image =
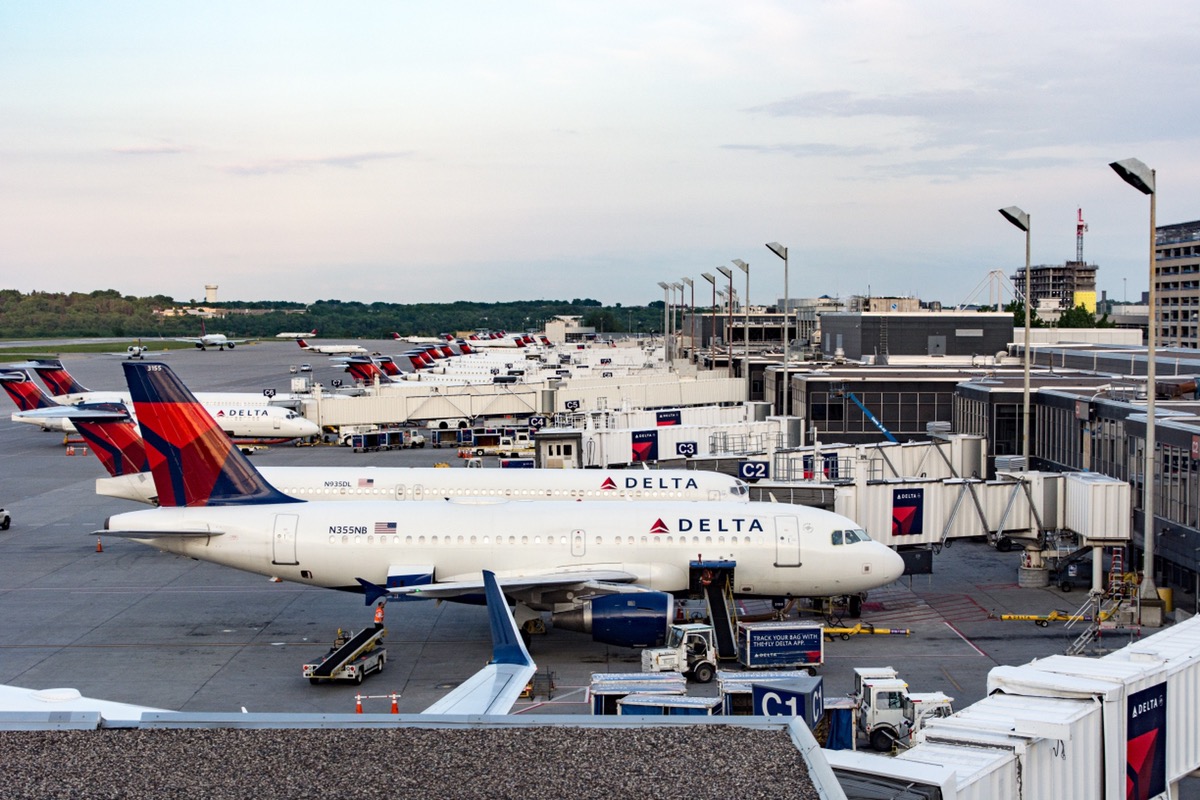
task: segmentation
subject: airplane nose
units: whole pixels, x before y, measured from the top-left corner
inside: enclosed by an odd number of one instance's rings
[[[889,583],[899,579],[905,573],[905,564],[903,560],[897,552],[886,546],[880,545],[886,552],[882,554],[882,563],[880,572],[888,577]]]

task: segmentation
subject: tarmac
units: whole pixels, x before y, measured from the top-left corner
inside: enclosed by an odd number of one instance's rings
[[[167,554],[132,541],[96,537],[107,516],[134,508],[134,503],[96,496],[93,480],[106,474],[92,454],[65,455],[62,436],[3,419],[0,423],[0,502],[13,516],[12,529],[0,533],[0,682],[31,688],[72,687],[89,696],[174,710],[349,713],[362,692],[366,712],[386,712],[396,692],[401,713],[419,712],[478,669],[491,655],[488,622],[483,608],[432,602],[394,603],[387,609],[387,670],[362,684],[311,684],[301,676],[301,664],[324,653],[339,628],[355,630],[372,624],[372,611],[358,595],[270,581],[263,577]],[[1055,621],[1045,627],[993,618],[1001,613],[1040,614],[1076,611],[1085,593],[1017,587],[1020,552],[1000,553],[981,542],[960,540],[934,557],[933,575],[911,577],[870,594],[861,621],[885,628],[909,628],[911,635],[862,635],[826,643],[822,669],[827,697],[851,691],[855,666],[893,666],[914,691],[944,691],[962,708],[984,697],[988,670],[1063,652],[1080,631]],[[303,352],[291,341],[238,346],[234,351],[175,351],[165,359],[194,391],[290,391],[289,365],[313,364],[312,379],[326,383],[346,376],[327,357]],[[515,714],[587,714],[586,691],[592,672],[637,672],[640,651],[594,643],[584,634],[552,630],[533,639],[530,651],[553,688],[515,705]],[[260,465],[343,465],[428,466],[441,461],[463,468],[453,448],[357,454],[341,446],[275,446],[251,456]],[[63,363],[83,383],[93,389],[124,389],[119,357],[67,354]],[[1134,629],[1106,635],[1101,646],[1116,650],[1138,635]],[[401,349],[389,341],[359,343],[387,354]],[[694,694],[715,694],[715,684],[690,687]]]

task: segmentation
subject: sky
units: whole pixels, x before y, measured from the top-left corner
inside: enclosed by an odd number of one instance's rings
[[[712,288],[700,276],[738,258],[750,264],[750,303],[771,305],[784,295],[784,263],[763,245],[774,240],[789,247],[788,295],[899,295],[951,303],[988,302],[988,271],[1011,273],[1024,266],[1024,235],[996,212],[1014,204],[1031,214],[1032,263],[1061,263],[1075,258],[1077,209],[1088,223],[1083,256],[1099,266],[1098,287],[1115,299],[1136,299],[1148,284],[1149,202],[1107,168],[1110,161],[1134,156],[1158,170],[1158,224],[1200,219],[1200,46],[1200,5],[1190,0],[984,3],[949,0],[598,2],[92,2],[0,3],[0,288],[34,291],[94,291],[202,300],[205,284],[218,284],[220,300],[439,302],[592,298],[606,304],[642,305],[665,297],[657,282],[696,281],[696,304],[710,303]]]

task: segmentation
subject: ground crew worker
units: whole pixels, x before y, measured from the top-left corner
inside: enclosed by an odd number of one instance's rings
[[[384,602],[380,601],[377,605],[374,614],[374,624],[376,629],[381,629],[384,625]]]

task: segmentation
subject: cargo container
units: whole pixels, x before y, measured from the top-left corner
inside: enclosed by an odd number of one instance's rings
[[[823,625],[804,622],[738,622],[736,637],[738,662],[748,668],[805,668],[811,673],[824,662],[824,644]]]
[[[658,693],[635,693],[616,699],[617,714],[627,716],[705,716],[720,715],[722,711],[722,700],[718,697],[683,696]]]

